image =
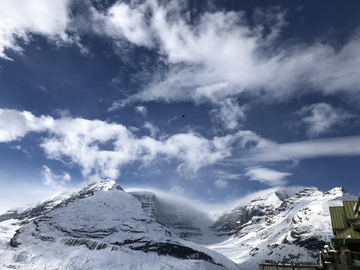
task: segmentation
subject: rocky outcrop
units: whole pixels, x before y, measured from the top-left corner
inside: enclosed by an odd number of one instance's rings
[[[207,228],[212,225],[212,220],[204,213],[197,210],[185,204],[180,205],[179,202],[175,202],[168,199],[161,198],[151,192],[130,192],[130,194],[139,200],[145,212],[149,213],[158,223],[168,228],[171,233],[185,240],[193,240],[194,238],[203,236],[203,232],[204,228],[197,223],[200,219],[202,220],[201,225],[205,223]]]

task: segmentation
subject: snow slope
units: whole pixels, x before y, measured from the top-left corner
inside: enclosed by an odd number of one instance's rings
[[[33,269],[239,269],[232,261],[214,251],[169,235],[167,228],[160,224],[150,215],[143,210],[139,201],[132,196],[126,193],[113,180],[103,180],[71,194],[58,195],[39,204],[26,214],[18,213],[18,220],[13,210],[11,218],[8,211],[7,216],[2,215],[0,239],[0,268]]]
[[[153,216],[157,222],[167,227],[171,234],[179,237],[185,240],[191,241],[200,244],[205,244],[221,242],[228,237],[218,237],[213,230],[209,229],[214,224],[214,220],[210,218],[208,214],[200,211],[182,201],[176,201],[178,200],[163,197],[152,192],[128,192],[140,201],[145,212],[146,212]]]
[[[326,244],[328,244],[333,236],[329,211],[329,206],[337,206],[342,205],[342,200],[357,200],[357,197],[338,187],[333,189],[326,193],[320,192],[317,188],[311,187],[304,190],[282,201],[283,197],[277,195],[279,194],[272,193],[254,200],[249,204],[242,208],[240,216],[238,212],[233,212],[239,224],[234,235],[227,240],[221,243],[209,245],[207,247],[223,254],[237,263],[243,269],[256,269],[261,259],[285,260],[300,261],[311,261],[316,262],[316,253]],[[243,217],[247,214],[247,218]]]
[[[168,198],[163,198],[151,192],[134,192],[128,194],[112,180],[105,180],[93,184],[75,192],[58,194],[32,207],[14,209],[0,215],[0,268],[33,269],[246,269],[257,269],[261,259],[304,261],[316,261],[316,252],[332,239],[332,235],[329,207],[342,205],[342,200],[355,200],[358,198],[339,187],[324,193],[313,187],[305,189],[295,194],[285,190],[273,192],[253,200],[245,205],[239,205],[218,214],[215,223],[205,214],[188,205],[181,204]]]

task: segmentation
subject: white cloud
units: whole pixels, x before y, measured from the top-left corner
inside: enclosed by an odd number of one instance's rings
[[[0,142],[9,142],[15,140],[20,139],[24,136],[29,132],[34,131],[38,132],[43,131],[50,127],[53,123],[53,119],[48,116],[42,116],[39,118],[34,116],[31,112],[25,111],[20,112],[16,110],[4,110],[0,109]]]
[[[151,135],[151,137],[156,137],[156,135],[160,132],[159,128],[154,125],[153,124],[149,122],[145,122],[143,126],[145,128],[149,130]]]
[[[47,93],[49,92],[45,86],[43,85],[37,85],[33,86],[36,87],[34,88],[42,92]]]
[[[22,50],[15,38],[20,38],[26,42],[31,42],[31,34],[40,34],[60,45],[62,42],[76,44],[82,52],[87,53],[86,45],[81,42],[80,34],[94,34],[112,39],[123,56],[123,45],[128,42],[136,46],[143,46],[157,51],[159,55],[157,60],[166,65],[167,74],[163,69],[148,79],[148,85],[125,101],[114,102],[113,109],[135,100],[143,101],[158,100],[169,102],[187,100],[198,102],[228,102],[228,98],[233,98],[243,94],[257,97],[262,96],[262,100],[267,102],[283,100],[312,89],[327,94],[339,92],[356,93],[360,90],[360,53],[359,49],[360,37],[356,32],[341,49],[336,49],[324,42],[304,43],[278,46],[278,40],[284,27],[288,24],[285,20],[286,11],[276,7],[265,9],[255,9],[250,24],[244,11],[222,11],[201,13],[195,23],[190,21],[186,11],[186,1],[173,0],[161,4],[154,0],[117,2],[104,12],[84,4],[89,9],[84,26],[84,18],[78,15],[70,20],[70,0],[60,0],[55,3],[44,0],[2,0],[0,4],[0,57],[6,58],[4,49]],[[236,117],[241,119],[241,110],[226,110],[224,106],[220,106],[220,112],[225,116],[232,116],[224,124],[230,129],[236,126]]]
[[[125,192],[130,192],[147,191],[155,193],[158,198],[164,198],[167,200],[172,200],[180,204],[186,204],[190,206],[194,207],[199,210],[215,214],[212,218],[218,217],[219,212],[222,212],[236,206],[245,206],[252,200],[276,191],[284,191],[291,196],[305,188],[304,186],[292,186],[288,187],[273,187],[268,189],[255,191],[248,190],[244,190],[245,194],[240,198],[236,198],[236,200],[233,198],[228,198],[228,200],[224,200],[222,204],[208,204],[206,201],[205,203],[200,201],[184,197],[189,194],[185,193],[181,195],[176,193],[171,193],[156,189],[144,187],[130,188],[125,188]],[[209,196],[210,196],[212,192],[210,189],[206,189]],[[214,200],[212,198],[207,201]]]
[[[45,185],[50,186],[56,189],[60,189],[60,190],[64,189],[64,185],[67,184],[65,183],[71,180],[69,173],[65,172],[61,175],[57,175],[52,173],[51,169],[49,168],[45,165],[43,165],[41,173],[42,178]]]
[[[183,196],[185,193],[185,189],[182,187],[178,185],[171,187],[170,192],[171,193],[173,193],[179,196]]]
[[[330,105],[325,103],[318,103],[310,106],[305,106],[296,113],[301,116],[310,115],[303,118],[300,122],[304,124],[307,128],[306,132],[308,137],[312,138],[330,132],[334,125],[344,125],[345,121],[352,118],[355,118],[356,116],[338,108],[334,108]]]
[[[137,127],[129,126],[127,126],[127,129],[131,130],[130,131],[135,133],[140,131],[141,129]]]
[[[220,179],[215,181],[214,180],[214,185],[218,188],[226,189],[228,186],[228,182],[225,180]]]
[[[13,146],[9,148],[14,149],[21,151],[26,154],[30,159],[31,157],[31,156],[30,152],[19,145],[15,145],[17,146]]]
[[[139,138],[123,125],[97,120],[89,120],[78,118],[64,117],[57,119],[47,116],[35,117],[31,112],[11,110],[0,110],[0,142],[8,142],[20,139],[29,132],[45,132],[41,145],[47,158],[59,160],[80,166],[82,173],[85,177],[95,176],[115,178],[119,176],[121,167],[134,161],[139,161],[144,164],[148,164],[156,160],[175,160],[181,164],[177,167],[179,172],[186,172],[190,174],[197,172],[200,168],[212,165],[232,155],[232,151],[236,148],[249,148],[253,149],[266,146],[269,142],[250,131],[241,131],[221,137],[215,137],[211,139],[207,139],[195,132],[181,133],[162,137],[158,139],[147,136]]]
[[[31,34],[39,34],[53,40],[61,40],[65,41],[70,38],[66,35],[66,29],[70,20],[68,12],[69,1],[67,0],[52,1],[42,0],[2,0],[0,3],[0,57],[3,58],[9,59],[3,50],[10,49],[17,51],[22,51],[22,48],[17,44],[16,39],[19,38],[28,43],[31,39]]]
[[[130,97],[128,101],[115,102],[113,108],[124,105],[133,100],[147,101],[154,100],[162,100],[168,102],[173,102],[181,100],[192,100],[196,102],[216,102],[245,93],[256,96],[263,96],[263,101],[270,102],[275,100],[280,101],[302,93],[311,89],[327,94],[338,92],[357,93],[360,89],[359,83],[360,73],[360,53],[358,49],[360,42],[360,35],[354,35],[340,50],[336,50],[328,44],[322,43],[286,45],[279,47],[277,42],[283,28],[288,23],[284,20],[286,12],[277,7],[273,7],[266,10],[256,9],[253,15],[255,26],[248,22],[245,12],[229,12],[221,11],[212,13],[208,12],[202,13],[196,23],[189,22],[180,1],[170,1],[160,6],[154,1],[148,0],[139,5],[132,4],[125,8],[126,4],[121,4],[123,10],[131,10],[124,18],[127,25],[132,25],[135,33],[141,33],[135,39],[131,36],[123,35],[128,41],[146,46],[151,46],[158,49],[163,61],[169,68],[168,73],[157,77],[165,79],[156,79],[156,73],[150,84],[138,93]],[[124,23],[115,21],[105,16],[104,21],[109,20],[121,30]],[[143,16],[146,8],[151,11],[152,16]],[[234,126],[234,122],[230,120],[228,127]]]
[[[261,182],[271,186],[282,186],[286,184],[285,178],[288,176],[292,175],[292,173],[279,172],[268,168],[264,168],[260,167],[261,168],[255,168],[251,169],[245,173],[245,176],[249,177],[250,180],[253,180]]]
[[[279,144],[263,138],[250,131],[240,131],[220,137],[216,136],[208,139],[193,131],[171,135],[162,136],[157,138],[147,136],[139,137],[122,125],[98,120],[88,120],[80,118],[63,117],[56,120],[49,116],[42,116],[38,117],[29,112],[3,109],[0,113],[0,142],[8,142],[20,139],[30,132],[42,133],[42,142],[40,146],[44,151],[47,158],[59,160],[79,166],[84,177],[105,177],[116,178],[120,175],[122,167],[137,160],[144,165],[149,165],[155,162],[177,161],[179,173],[184,173],[190,176],[195,174],[199,169],[216,164],[237,160],[245,164],[249,162],[288,161],[329,156],[360,156],[360,136],[315,140],[292,143]],[[224,180],[231,179],[240,175],[220,175],[219,178]]]
[[[350,136],[348,137],[344,137],[320,139],[289,143],[268,145],[262,148],[255,149],[252,152],[252,156],[248,156],[247,159],[258,162],[279,161],[289,161],[313,158],[325,157],[348,156],[360,156],[360,136]]]
[[[239,122],[245,120],[245,112],[248,108],[250,106],[246,105],[240,107],[237,102],[236,100],[228,98],[218,102],[217,103],[218,108],[216,108],[210,111],[210,116],[213,121],[218,122],[224,127],[227,129],[235,129],[239,127]]]
[[[218,174],[221,179],[236,180],[237,180],[241,178],[242,174],[232,174],[227,172],[223,170],[214,170],[213,173]]]
[[[170,119],[168,119],[167,124],[169,124],[174,121],[178,119],[178,117],[176,116]]]
[[[107,35],[117,40],[125,39],[134,44],[141,46],[151,47],[153,44],[153,37],[148,25],[147,24],[145,14],[149,3],[139,4],[130,3],[128,4],[118,1],[103,14],[94,8],[90,9],[93,17],[94,23],[93,27],[95,32],[101,35]]]
[[[140,106],[136,106],[135,109],[136,112],[139,113],[145,117],[147,116],[147,111],[146,107],[139,105]]]

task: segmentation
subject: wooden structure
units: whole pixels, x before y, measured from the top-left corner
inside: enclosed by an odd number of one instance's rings
[[[344,269],[349,270],[356,269],[360,269],[360,196],[357,201],[343,201],[343,206],[330,207],[330,214],[333,232],[334,236],[331,241],[332,252],[329,253],[319,252],[319,256],[322,256],[324,260],[324,269]],[[328,266],[333,268],[327,268],[325,264],[326,261],[331,262]],[[328,260],[323,256],[327,254]]]
[[[359,211],[360,203],[360,198],[356,201],[344,201],[343,206],[335,207],[330,207],[330,213],[332,225],[334,236],[331,240],[331,244],[332,248],[342,253],[341,251],[348,249],[354,252],[360,252],[360,215]]]

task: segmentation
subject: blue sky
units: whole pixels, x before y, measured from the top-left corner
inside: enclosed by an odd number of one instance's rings
[[[355,194],[359,191],[360,131],[360,42],[358,2],[318,1],[179,1],[130,1],[10,0],[0,2],[0,184],[1,210],[40,200],[56,192],[79,187],[101,178],[112,178],[125,188],[151,188],[183,196],[204,204],[221,204],[230,202],[253,193],[274,188],[315,186],[324,191],[340,185]]]

